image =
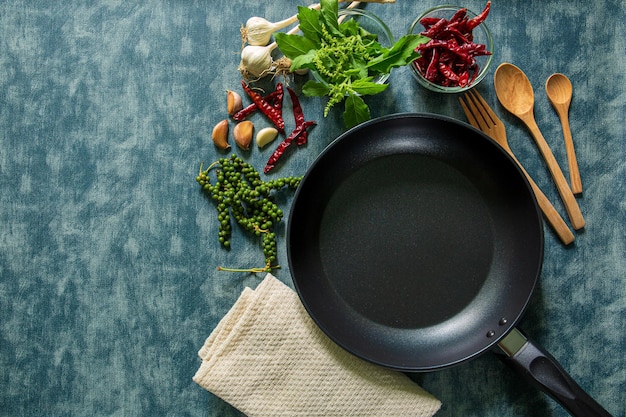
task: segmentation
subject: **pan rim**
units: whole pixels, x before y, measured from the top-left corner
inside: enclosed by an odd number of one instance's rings
[[[437,114],[409,112],[386,115],[369,121],[345,132],[332,141],[318,156],[308,169],[303,179],[303,184],[316,172],[318,164],[329,156],[338,145],[364,129],[368,129],[379,124],[398,120],[419,120],[424,122],[431,121],[449,124],[465,129],[483,138],[482,140],[497,149],[513,170],[517,171],[518,179],[523,182],[530,198],[529,203],[534,206],[533,213],[533,224],[536,216],[537,229],[533,232],[537,237],[536,242],[537,246],[533,252],[537,259],[536,266],[529,289],[522,306],[516,310],[517,314],[513,317],[507,317],[507,323],[501,326],[489,340],[469,355],[434,364],[421,364],[401,362],[378,357],[360,351],[340,337],[332,330],[328,328],[328,323],[320,319],[316,310],[316,306],[310,303],[303,285],[299,278],[295,276],[297,252],[293,247],[292,240],[294,218],[299,210],[294,208],[301,197],[302,187],[299,187],[294,196],[294,204],[290,212],[287,227],[287,252],[293,284],[308,314],[322,331],[333,341],[348,351],[364,359],[382,366],[398,370],[414,372],[429,371],[450,367],[470,360],[492,349],[517,323],[525,312],[534,292],[542,268],[544,247],[543,224],[540,211],[529,184],[519,167],[506,151],[499,145],[481,132],[469,125],[451,117]],[[435,324],[434,329],[447,323],[442,322]]]

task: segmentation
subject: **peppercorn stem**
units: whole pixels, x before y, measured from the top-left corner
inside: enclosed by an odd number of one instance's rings
[[[269,265],[264,266],[266,267],[261,268],[255,267],[257,268],[249,268],[245,269],[235,268],[230,268],[218,266],[217,269],[219,271],[231,272],[240,273],[258,273],[269,272],[274,269],[279,269],[280,265],[271,266]]]
[[[254,227],[254,231],[257,231],[261,233],[267,233],[271,231],[268,229],[264,229],[260,227],[261,226],[255,224]]]

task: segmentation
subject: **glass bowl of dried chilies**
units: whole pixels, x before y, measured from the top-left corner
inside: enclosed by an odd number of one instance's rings
[[[427,37],[431,40],[419,46],[418,51],[422,55],[410,65],[414,77],[420,85],[431,91],[446,93],[459,93],[477,86],[487,73],[493,58],[493,42],[491,34],[485,22],[490,10],[490,0],[481,13],[477,14],[463,7],[448,5],[435,7],[426,11],[414,20],[409,29],[408,34],[419,33]]]

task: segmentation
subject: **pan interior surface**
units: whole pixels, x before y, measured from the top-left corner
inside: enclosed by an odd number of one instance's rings
[[[290,268],[295,287],[310,316],[331,339],[347,350],[367,360],[391,368],[407,371],[428,371],[458,364],[490,349],[517,321],[525,309],[540,271],[543,254],[543,235],[541,219],[532,193],[523,175],[507,154],[487,137],[466,125],[443,116],[404,114],[377,119],[349,131],[334,141],[314,162],[298,188],[291,208],[287,234],[287,248]]]
[[[452,166],[435,159],[415,154],[397,154],[379,158],[344,179],[329,200],[320,220],[319,250],[325,273],[333,278],[332,285],[338,296],[365,318],[385,326],[405,328],[428,327],[449,319],[464,309],[477,295],[489,273],[494,253],[493,226],[488,208],[479,192],[465,176]]]

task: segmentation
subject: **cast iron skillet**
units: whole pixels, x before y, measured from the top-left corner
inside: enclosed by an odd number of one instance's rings
[[[506,152],[482,133],[465,124],[443,116],[420,114],[397,114],[373,120],[346,132],[325,149],[308,170],[295,195],[288,224],[287,247],[290,268],[295,287],[310,316],[330,338],[349,352],[381,366],[407,372],[432,371],[462,363],[490,350],[498,350],[503,358],[569,409],[574,416],[609,415],[570,378],[551,356],[529,341],[515,326],[525,310],[540,274],[543,258],[543,225],[534,196],[524,176]]]

